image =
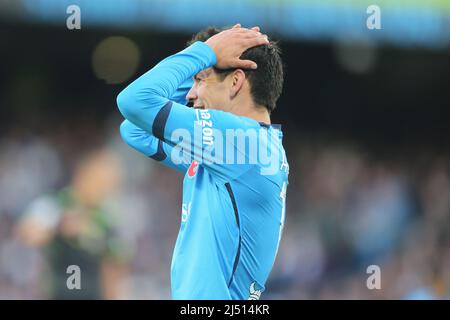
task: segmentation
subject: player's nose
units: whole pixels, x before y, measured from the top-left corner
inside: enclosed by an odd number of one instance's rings
[[[197,99],[197,95],[195,87],[195,84],[189,91],[186,96],[186,100],[190,102],[191,103],[192,103]]]

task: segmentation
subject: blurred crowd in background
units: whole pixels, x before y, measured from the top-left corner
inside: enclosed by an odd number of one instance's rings
[[[12,131],[0,138],[0,298],[17,298],[170,299],[170,261],[180,222],[180,207],[182,175],[170,170],[129,148],[119,139],[117,118],[104,127],[85,125],[75,128],[53,131],[51,135],[30,135],[23,131]],[[286,225],[276,264],[267,284],[265,299],[376,299],[450,298],[450,187],[448,155],[427,154],[421,150],[405,150],[403,156],[381,158],[369,152],[362,146],[349,141],[311,140],[301,136],[289,138],[297,141],[295,148],[289,147],[287,153],[291,168],[288,191]],[[67,267],[73,264],[81,267],[83,290],[66,289]],[[381,289],[368,290],[366,283],[369,265],[378,265],[381,271]],[[96,137],[95,142],[89,141],[88,137]]]
[[[380,29],[369,29],[366,21],[374,11],[367,10],[372,1],[254,0],[69,0],[0,0],[0,225],[0,299],[170,299],[170,263],[181,219],[182,176],[129,148],[120,138],[119,127],[122,119],[115,104],[116,97],[126,84],[165,57],[182,49],[194,33],[207,26],[225,26],[240,22],[244,26],[256,25],[280,42],[286,73],[283,93],[272,121],[283,125],[284,143],[290,168],[285,227],[275,266],[266,284],[262,299],[450,299],[450,147],[450,58],[450,1],[377,1],[382,20]],[[81,271],[81,290],[69,290],[67,267],[78,265]],[[380,267],[381,289],[370,289],[366,285],[374,265]],[[80,29],[70,29],[67,21],[80,14]],[[79,10],[68,10],[73,3]]]

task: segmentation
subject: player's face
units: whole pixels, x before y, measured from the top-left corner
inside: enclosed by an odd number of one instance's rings
[[[209,109],[215,109],[227,111],[227,107],[229,104],[230,98],[227,79],[223,79],[215,72],[213,68],[209,68],[197,74],[194,78],[194,84],[187,95],[187,99],[192,102],[194,108]]]

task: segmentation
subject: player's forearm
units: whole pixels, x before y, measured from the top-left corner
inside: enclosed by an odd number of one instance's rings
[[[144,145],[141,142],[148,139],[150,134],[154,139],[158,139],[146,131],[127,120],[125,120],[121,125],[120,129],[121,135],[124,141],[129,145],[147,155],[150,150],[145,147],[146,153],[141,150]],[[171,97],[170,100],[174,101],[181,104],[186,105],[188,101],[186,100],[186,96],[193,84],[193,79],[189,78],[182,83],[177,89]]]
[[[201,42],[197,42],[186,49],[163,60],[150,70],[133,82],[118,95],[117,100],[118,107],[124,117],[139,127],[150,133],[152,132],[152,125],[155,118],[159,111],[170,99],[181,85],[200,71],[212,66],[216,63],[216,58],[213,50],[207,45]]]
[[[192,88],[193,84],[194,83],[193,78],[189,78],[183,82],[177,89],[175,92],[169,99],[180,104],[187,105],[188,102],[186,97],[188,92]]]

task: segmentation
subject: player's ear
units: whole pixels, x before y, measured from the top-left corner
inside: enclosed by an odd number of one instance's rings
[[[246,78],[245,72],[241,69],[236,69],[231,75],[231,77],[230,98],[234,98],[240,91],[242,88]]]

